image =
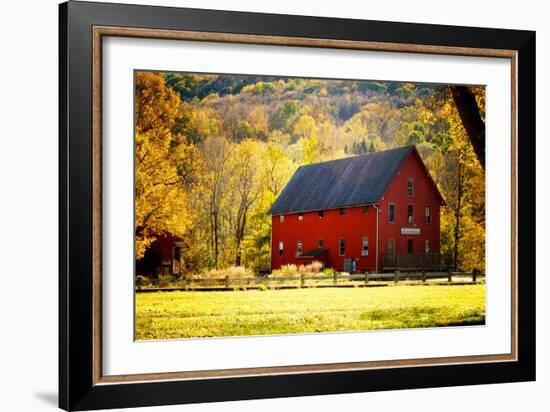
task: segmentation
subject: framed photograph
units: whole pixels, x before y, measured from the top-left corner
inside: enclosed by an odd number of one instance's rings
[[[524,381],[535,380],[535,32],[524,31],[82,2],[60,4],[60,311],[60,408],[82,410]]]

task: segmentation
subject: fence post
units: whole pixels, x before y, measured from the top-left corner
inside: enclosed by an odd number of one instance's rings
[[[425,283],[426,281],[426,272],[424,271],[422,271],[422,283]]]
[[[337,277],[338,275],[336,271],[333,274],[333,282],[335,286],[337,283]]]
[[[474,270],[472,272],[472,279],[475,284],[477,280],[477,272],[478,271]]]
[[[368,284],[369,280],[369,273],[367,270],[365,273],[365,284]]]
[[[399,279],[399,270],[396,270],[394,276],[394,282],[397,283]]]
[[[225,280],[225,287],[228,288],[229,288],[229,282],[230,284],[229,280],[229,276],[227,275],[226,275]]]
[[[304,273],[300,274],[300,285],[301,289],[303,287],[305,282],[304,278],[304,274],[302,274]]]
[[[448,273],[448,282],[452,282],[452,270],[449,270]]]

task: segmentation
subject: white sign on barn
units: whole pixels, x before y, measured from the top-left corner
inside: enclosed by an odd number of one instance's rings
[[[404,235],[420,235],[421,231],[419,227],[401,227],[401,234]]]

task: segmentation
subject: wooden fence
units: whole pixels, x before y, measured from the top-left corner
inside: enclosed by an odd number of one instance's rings
[[[204,291],[263,289],[286,289],[324,287],[350,287],[373,286],[385,286],[390,282],[413,281],[424,283],[428,281],[441,280],[445,283],[477,283],[480,278],[484,278],[484,274],[459,272],[404,272],[397,271],[389,273],[352,274],[340,274],[326,275],[322,274],[281,277],[259,277],[237,278],[226,277],[222,278],[200,278],[196,277],[169,282],[154,280],[144,283],[137,282],[136,291],[179,290]]]
[[[402,270],[400,271],[409,270],[414,270],[419,271],[426,270],[445,271],[446,267],[443,261],[442,256],[438,253],[413,253],[409,254],[395,253],[394,254],[382,253],[382,269],[391,271]]]

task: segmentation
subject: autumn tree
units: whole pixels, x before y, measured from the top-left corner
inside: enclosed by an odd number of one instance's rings
[[[287,155],[284,149],[274,142],[270,142],[261,148],[257,148],[257,152],[260,156],[256,177],[258,190],[258,197],[251,206],[247,220],[247,231],[241,245],[242,262],[249,266],[259,268],[269,267],[271,252],[271,218],[266,212],[273,204],[298,166]]]
[[[194,169],[194,162],[197,156],[195,147],[187,144],[182,137],[172,132],[179,114],[179,96],[171,89],[166,87],[163,74],[138,72],[136,76],[136,87],[135,110],[136,118],[135,131],[135,217],[136,259],[143,257],[148,247],[159,235],[168,234],[183,236],[191,223],[192,216],[187,206],[185,187],[189,181]]]
[[[230,167],[231,175],[229,183],[233,189],[232,209],[232,231],[234,236],[235,254],[235,265],[240,267],[242,254],[241,245],[244,239],[246,232],[250,210],[261,194],[261,189],[258,183],[259,164],[261,152],[261,144],[251,139],[249,139],[240,143],[235,149],[232,154]]]
[[[449,123],[449,145],[445,148],[446,160],[441,176],[441,181],[445,190],[447,205],[442,214],[442,229],[444,241],[443,245],[452,259],[452,265],[455,270],[470,270],[474,268],[480,269],[484,268],[485,257],[484,252],[484,225],[485,221],[484,210],[484,202],[485,198],[483,177],[484,173],[480,163],[472,146],[467,132],[462,123],[456,106],[449,100],[442,109],[441,115],[445,115]]]
[[[210,136],[204,142],[202,146],[202,151],[205,167],[205,172],[203,178],[203,184],[205,189],[207,206],[205,209],[208,215],[210,230],[210,240],[211,250],[213,254],[213,263],[216,268],[219,267],[220,253],[220,244],[222,229],[224,205],[229,194],[228,187],[229,189],[230,172],[229,165],[231,154],[231,144],[224,136]]]
[[[309,115],[302,115],[297,122],[294,128],[294,134],[298,142],[301,146],[302,152],[302,164],[309,164],[321,161],[322,147],[319,141],[319,130],[315,119]]]

